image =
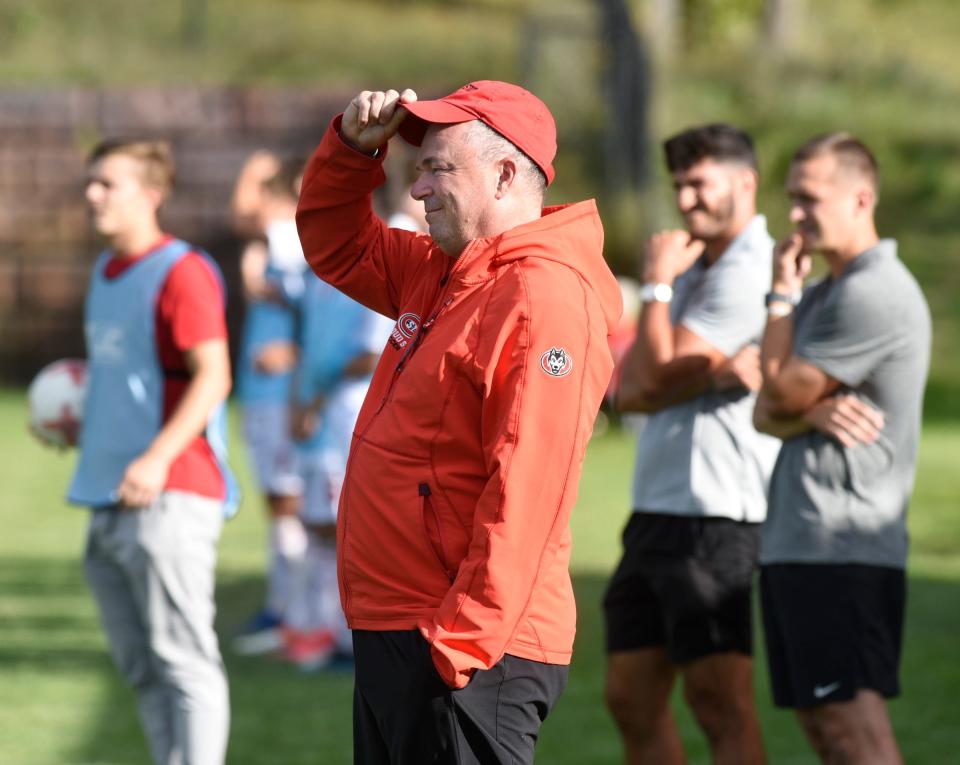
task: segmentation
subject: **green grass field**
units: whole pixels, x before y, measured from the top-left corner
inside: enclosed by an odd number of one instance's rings
[[[131,692],[121,684],[110,663],[80,567],[86,512],[64,506],[62,498],[74,456],[45,451],[25,434],[25,403],[21,392],[0,392],[0,529],[0,763],[7,765],[130,765],[148,761]],[[917,488],[910,517],[913,543],[908,620],[903,671],[904,696],[890,707],[907,763],[936,765],[954,761],[960,738],[954,702],[960,686],[960,662],[956,660],[960,588],[960,475],[955,466],[960,447],[960,425],[930,425],[925,429]],[[632,457],[631,438],[617,429],[591,444],[574,521],[574,574],[580,613],[577,643],[568,690],[544,728],[537,761],[550,765],[619,763],[619,741],[602,705],[603,654],[599,603],[605,581],[618,556],[618,536],[626,514]],[[229,760],[234,765],[349,763],[351,748],[350,719],[351,678],[343,674],[300,675],[289,666],[267,658],[238,658],[226,654],[234,715]],[[235,460],[248,494],[241,514],[226,527],[221,546],[218,593],[220,634],[224,637],[259,604],[262,588],[264,522],[241,451]],[[815,761],[789,714],[771,708],[762,658],[756,688],[771,763],[809,763]],[[707,763],[706,747],[681,702],[677,706],[691,762]]]

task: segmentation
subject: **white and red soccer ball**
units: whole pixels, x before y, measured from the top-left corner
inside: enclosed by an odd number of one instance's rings
[[[87,365],[84,359],[61,359],[46,366],[35,376],[28,389],[28,400],[31,426],[35,433],[46,442],[59,447],[77,446],[87,388]]]

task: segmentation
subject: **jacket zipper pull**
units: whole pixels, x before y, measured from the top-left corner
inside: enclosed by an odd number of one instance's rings
[[[429,485],[425,483],[420,483],[418,488],[419,496],[424,497],[431,496],[431,491]]]

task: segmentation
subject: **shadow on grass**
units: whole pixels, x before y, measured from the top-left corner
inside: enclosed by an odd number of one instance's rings
[[[92,610],[83,602],[87,594],[79,564],[32,557],[8,557],[0,561],[0,646],[0,671],[15,670],[56,670],[61,667],[93,668],[102,663],[102,652],[97,645],[97,624]]]
[[[28,673],[39,700],[66,673],[88,688],[77,693],[92,702],[82,713],[89,721],[53,734],[71,738],[65,761],[71,763],[140,763],[148,761],[132,692],[124,686],[110,664],[79,563],[23,557],[0,561],[0,600],[5,618],[0,623],[0,674],[8,678]],[[233,717],[229,762],[238,765],[350,762],[352,677],[347,673],[300,674],[294,668],[269,657],[243,658],[228,653],[225,627],[220,628],[230,679]],[[904,663],[904,698],[890,707],[906,760],[912,763],[949,762],[955,751],[955,730],[948,719],[960,680],[960,668],[955,660],[956,636],[960,631],[960,613],[945,605],[958,602],[960,582],[912,578]],[[600,603],[606,578],[595,573],[575,576],[579,607],[579,629],[568,689],[543,729],[537,761],[544,763],[620,763],[620,743],[602,703],[604,665]],[[771,762],[800,763],[813,759],[790,714],[771,708],[762,657],[756,679],[758,703]],[[254,578],[223,572],[218,590],[219,625],[240,624],[258,598],[263,584]],[[706,745],[678,696],[675,700],[685,745],[693,763],[707,761]],[[23,726],[38,713],[24,705]]]

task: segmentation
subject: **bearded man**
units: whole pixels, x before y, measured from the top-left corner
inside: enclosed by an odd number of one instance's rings
[[[761,763],[765,760],[753,695],[751,594],[770,473],[777,454],[777,441],[756,432],[750,419],[760,381],[757,343],[764,329],[764,296],[769,286],[773,242],[754,204],[759,175],[752,141],[746,133],[728,125],[716,124],[686,130],[664,142],[666,161],[674,183],[677,205],[688,229],[659,232],[647,243],[638,336],[624,363],[618,398],[620,409],[650,414],[639,436],[633,490],[633,514],[623,533],[624,553],[605,596],[608,662],[606,701],[623,737],[627,763],[682,763],[686,760],[669,704],[674,682],[682,674],[686,700],[708,739],[714,763]]]

